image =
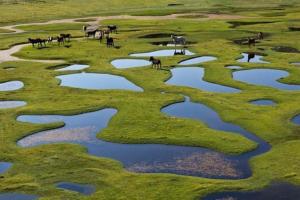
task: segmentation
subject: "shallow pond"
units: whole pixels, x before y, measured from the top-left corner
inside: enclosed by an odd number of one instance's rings
[[[251,54],[246,53],[242,53],[243,58],[242,58],[236,61],[240,62],[244,62],[257,63],[264,63],[266,64],[270,62],[268,62],[263,60],[263,57],[265,56],[262,56],[255,54],[254,57],[251,57]]]
[[[296,115],[292,120],[292,122],[298,125],[300,125],[300,114],[298,115]]]
[[[17,118],[17,121],[43,124],[61,121],[65,123],[64,127],[39,132],[28,136],[18,141],[18,146],[27,147],[52,143],[62,143],[69,142],[83,145],[87,148],[89,153],[96,156],[111,158],[122,162],[125,168],[131,171],[148,173],[147,172],[169,173],[214,178],[223,178],[236,179],[250,177],[251,173],[248,163],[249,158],[267,151],[269,147],[266,143],[238,126],[224,122],[220,119],[217,113],[205,105],[193,103],[186,99],[186,101],[168,106],[162,109],[162,112],[173,116],[197,119],[208,123],[211,128],[224,131],[228,131],[240,134],[260,144],[257,149],[248,153],[237,156],[228,156],[209,149],[197,147],[190,147],[171,145],[149,144],[122,144],[106,142],[96,138],[96,134],[108,125],[109,121],[117,112],[117,110],[109,108],[93,112],[70,116],[48,115],[22,115]]]
[[[242,69],[242,67],[241,66],[237,66],[231,65],[233,66],[226,66],[226,68],[234,70]]]
[[[61,81],[60,85],[69,87],[85,89],[104,90],[111,89],[124,90],[139,91],[143,91],[143,89],[134,84],[125,78],[120,76],[107,74],[91,73],[86,73],[82,72],[82,73],[71,74],[59,76],[55,77],[61,80]]]
[[[0,91],[11,91],[21,89],[23,86],[24,88],[24,86],[23,82],[19,81],[7,81],[9,82],[0,83]]]
[[[274,101],[266,99],[259,99],[261,100],[256,100],[250,101],[251,104],[258,105],[267,106],[276,105],[276,103]]]
[[[240,90],[235,88],[230,87],[217,84],[208,82],[203,80],[204,74],[204,68],[198,67],[179,67],[177,68],[171,69],[172,77],[168,80],[166,82],[167,84],[179,86],[185,86],[194,88],[198,89],[212,92],[229,93],[235,93],[240,92]]]
[[[140,59],[115,59],[117,60],[113,60],[111,63],[113,66],[119,69],[123,69],[137,67],[142,67],[146,66],[151,65],[151,62],[146,60]]]
[[[294,85],[281,83],[276,80],[286,77],[290,74],[287,72],[282,70],[268,69],[251,69],[249,70],[244,70],[233,72],[233,79],[239,81],[245,82],[245,83],[257,85],[262,86],[267,86],[283,90],[300,90],[300,85]]]
[[[5,173],[12,165],[12,163],[6,162],[0,162],[0,174],[3,173]]]
[[[55,185],[58,187],[58,188],[68,190],[73,191],[86,195],[90,195],[96,191],[96,189],[93,185],[83,184],[74,183],[68,182],[61,182]]]
[[[89,65],[73,64],[75,65],[71,65],[63,68],[61,68],[54,71],[70,71],[77,70],[81,70],[85,69],[89,67]]]
[[[224,192],[212,194],[204,198],[204,200],[295,200],[300,199],[300,187],[287,183],[274,183],[268,187],[258,191],[240,192]]]
[[[137,57],[149,57],[151,56],[158,57],[173,56],[177,54],[175,53],[179,53],[182,51],[173,49],[169,49],[167,50],[161,50],[150,52],[142,53],[138,53],[130,54],[130,56]],[[188,50],[185,50],[183,55],[193,55],[195,54]]]
[[[199,56],[201,57],[197,57],[181,61],[180,63],[179,61],[179,65],[189,65],[198,64],[211,61],[217,60],[217,58],[212,56]]]
[[[17,107],[25,106],[27,103],[23,101],[0,101],[0,109],[16,108]]]
[[[1,194],[0,192],[0,200],[34,200],[38,199],[38,197],[34,195],[23,194],[19,193],[3,193]]]

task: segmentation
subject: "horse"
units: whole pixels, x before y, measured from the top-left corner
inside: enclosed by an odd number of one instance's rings
[[[264,39],[264,35],[263,32],[259,32],[257,35],[257,39],[259,40],[263,40]]]
[[[96,35],[96,33],[100,30],[96,29],[98,30],[91,30],[90,32],[88,29],[85,33],[85,36],[88,37],[92,36],[94,39]]]
[[[106,37],[106,44],[108,48],[110,47],[114,47],[114,39],[111,37]]]
[[[178,52],[177,50],[174,51],[174,55],[185,55],[185,51],[186,50],[182,49]]]
[[[108,28],[110,33],[114,33],[112,32],[117,33],[117,26],[115,25],[108,25],[107,28]]]
[[[63,45],[65,41],[64,37],[60,36],[59,37],[58,35],[57,40],[59,47],[62,43]]]
[[[37,43],[38,47],[42,47],[43,45],[46,46],[46,40],[38,38],[36,39],[28,38],[29,43],[31,43],[34,48],[35,43],[36,45]]]
[[[248,53],[248,62],[251,62],[249,61],[255,57],[255,53]]]
[[[161,60],[157,59],[152,56],[151,56],[149,60],[151,63],[152,61],[152,68],[161,69]]]
[[[252,44],[254,47],[256,43],[256,39],[254,38],[250,38],[249,36],[248,40],[248,44],[250,48]]]
[[[47,38],[47,43],[51,44],[54,39],[54,38],[50,36],[50,37]]]
[[[171,37],[176,47],[177,44],[181,45],[185,45],[186,43],[186,41],[185,37],[181,36],[177,36],[171,35]]]
[[[67,33],[69,34],[60,34],[60,37],[63,37],[65,41],[70,42],[71,34]]]
[[[99,32],[99,41],[101,44],[103,39],[104,33],[101,29]]]

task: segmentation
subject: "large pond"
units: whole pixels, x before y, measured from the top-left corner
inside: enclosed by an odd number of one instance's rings
[[[56,77],[61,80],[61,81],[60,85],[69,87],[85,89],[102,90],[112,89],[123,90],[139,91],[143,91],[143,89],[134,84],[125,78],[120,76],[107,74],[91,73],[86,73],[82,72],[82,73],[64,75],[60,76]]]
[[[0,83],[0,91],[12,91],[20,89],[23,87],[24,87],[24,86],[23,82],[19,81],[7,81],[9,82]]]
[[[0,174],[3,173],[5,173],[12,165],[12,163],[6,162],[0,162]]]
[[[37,196],[33,195],[26,194],[16,193],[3,193],[1,194],[0,192],[0,200],[37,200],[38,198]]]
[[[295,200],[300,199],[300,187],[287,183],[275,183],[263,189],[258,191],[240,192],[222,192],[209,195],[203,199],[206,200]]]
[[[279,79],[283,78],[288,76],[290,74],[287,72],[282,70],[268,69],[251,69],[249,70],[245,70],[237,71],[233,72],[233,79],[239,81],[240,81],[251,84],[262,86],[267,86],[283,90],[300,90],[300,85],[296,85],[286,84],[278,82]]]
[[[298,125],[300,125],[300,114],[298,115],[296,115],[292,120],[292,122]]]
[[[235,93],[240,92],[240,90],[235,88],[230,87],[217,84],[209,82],[203,80],[204,74],[204,68],[198,67],[179,67],[171,70],[172,76],[169,80],[166,81],[167,84],[179,86],[185,86],[194,88],[198,89],[212,92],[229,93]]]
[[[0,101],[0,109],[7,109],[12,108],[21,107],[26,105],[26,102],[22,101]]]
[[[268,62],[263,60],[263,57],[265,57],[260,55],[254,54],[242,53],[243,58],[236,60],[239,62],[243,62],[258,63],[266,64],[270,62]]]
[[[212,56],[199,56],[201,57],[197,57],[189,59],[184,60],[180,62],[179,61],[179,65],[189,65],[200,64],[206,62],[217,60],[217,58]]]
[[[187,98],[185,102],[173,104],[162,109],[163,113],[173,116],[195,119],[203,121],[208,124],[210,128],[218,130],[240,134],[258,143],[259,147],[255,150],[248,153],[237,156],[228,156],[209,149],[197,147],[190,147],[171,145],[149,144],[122,144],[106,142],[96,138],[96,134],[106,127],[111,118],[117,113],[117,110],[109,108],[93,112],[71,116],[49,115],[22,115],[17,118],[18,121],[42,124],[57,122],[64,122],[66,126],[50,130],[42,131],[26,137],[18,141],[18,145],[25,147],[29,147],[43,144],[54,143],[62,143],[69,142],[83,145],[87,148],[89,153],[96,156],[111,158],[122,162],[125,168],[131,171],[138,172],[149,172],[168,173],[215,178],[223,178],[236,179],[248,177],[252,174],[247,161],[253,156],[266,152],[270,148],[269,145],[260,139],[236,125],[224,122],[220,118],[218,114],[207,106],[197,103],[192,103]]]
[[[92,185],[86,184],[82,184],[67,182],[61,182],[55,185],[57,186],[57,187],[61,189],[68,190],[80,193],[86,195],[90,195],[96,191],[96,188]]]
[[[55,70],[56,71],[70,71],[77,70],[81,70],[85,69],[89,67],[89,65],[75,64],[62,68]]]
[[[111,63],[115,68],[122,69],[137,67],[142,67],[146,66],[151,65],[151,62],[146,60],[140,59],[115,59],[117,60],[113,60]]]
[[[148,57],[152,56],[157,57],[174,56],[174,55],[182,53],[181,52],[181,50],[169,49],[167,50],[160,50],[149,52],[142,53],[138,53],[130,54],[130,56],[137,57]],[[184,50],[184,54],[182,55],[194,55],[194,53],[188,50]]]

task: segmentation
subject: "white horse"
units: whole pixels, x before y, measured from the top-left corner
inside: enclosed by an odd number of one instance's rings
[[[177,36],[171,35],[171,37],[176,47],[177,44],[185,46],[184,45],[186,44],[186,40],[185,37],[181,36]]]

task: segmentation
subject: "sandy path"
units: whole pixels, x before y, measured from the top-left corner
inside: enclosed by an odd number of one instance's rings
[[[45,22],[31,23],[22,24],[6,26],[0,27],[1,29],[5,29],[13,32],[8,33],[0,33],[1,34],[12,34],[21,33],[25,32],[25,31],[18,28],[18,26],[37,25],[47,25],[51,24],[68,23],[83,23],[76,20],[80,20],[93,19],[93,21],[87,23],[99,24],[100,22],[104,20],[115,19],[125,19],[146,20],[166,20],[175,19],[179,17],[190,16],[195,15],[202,15],[206,17],[192,18],[188,18],[191,20],[197,20],[202,21],[218,19],[237,19],[245,18],[247,17],[238,15],[216,14],[194,13],[185,13],[183,14],[174,14],[162,16],[134,16],[128,15],[106,16],[87,17],[79,18],[75,18],[67,19],[53,20]]]
[[[10,48],[11,49],[4,50],[0,50],[0,63],[11,61],[28,61],[33,62],[50,63],[62,63],[66,61],[61,60],[37,60],[23,59],[13,56],[13,54],[21,50],[23,47],[31,45],[29,44],[20,44],[22,45],[17,45]]]

